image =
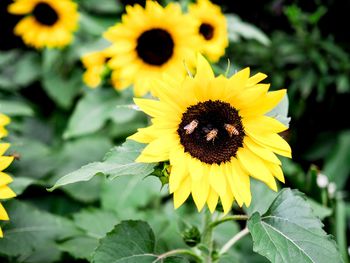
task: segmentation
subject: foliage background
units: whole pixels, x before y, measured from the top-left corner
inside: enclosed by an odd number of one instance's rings
[[[6,7],[12,1],[2,0],[0,4],[0,111],[12,117],[9,140],[12,144],[11,152],[20,154],[20,160],[14,162],[9,171],[16,181],[11,185],[19,197],[4,204],[10,215],[12,221],[1,223],[6,237],[0,241],[0,262],[87,262],[100,241],[120,220],[141,219],[148,221],[157,237],[156,250],[161,251],[186,246],[182,237],[194,226],[200,227],[201,218],[190,204],[174,212],[171,200],[157,178],[152,176],[144,179],[141,173],[137,176],[122,176],[115,180],[107,179],[103,176],[96,176],[89,181],[68,185],[51,192],[47,191],[58,179],[90,162],[101,161],[112,147],[121,143],[138,128],[147,125],[147,120],[144,115],[124,107],[115,107],[131,103],[132,92],[117,93],[111,88],[91,90],[84,86],[81,80],[83,69],[79,59],[83,53],[105,45],[100,39],[100,34],[119,19],[124,9],[124,1],[106,0],[78,0],[81,13],[80,29],[72,46],[63,50],[45,50],[38,52],[25,46],[12,32],[14,26],[20,18],[7,14]],[[249,65],[253,72],[261,71],[268,74],[273,88],[288,88],[291,121],[289,130],[285,135],[293,148],[293,161],[283,159],[287,180],[286,186],[298,189],[307,195],[325,226],[325,231],[335,237],[344,260],[348,261],[348,239],[350,228],[349,180],[350,168],[350,120],[347,116],[350,93],[350,36],[347,25],[347,15],[350,5],[348,1],[286,1],[282,0],[264,1],[216,1],[228,15],[230,23],[230,45],[225,56],[216,67],[216,72],[225,72],[228,57],[232,63],[231,71]],[[252,242],[251,237],[245,237],[230,252],[227,262],[265,262],[266,258],[251,252]],[[267,188],[254,183],[255,200],[246,213],[266,208],[274,196]],[[239,223],[232,222],[218,227],[215,236],[218,244],[222,244],[244,226]],[[329,183],[321,188],[317,182],[320,172],[328,177]],[[133,167],[142,171],[154,167]],[[137,154],[137,149],[129,148],[130,154]],[[117,160],[122,163],[121,156],[116,156]],[[243,213],[236,207],[236,213]]]

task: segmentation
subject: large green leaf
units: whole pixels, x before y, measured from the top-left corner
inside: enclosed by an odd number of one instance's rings
[[[316,263],[343,262],[335,243],[323,230],[321,221],[312,214],[311,208],[301,193],[295,190],[283,189],[275,199],[266,213],[262,216],[257,212],[252,215],[248,222],[248,226],[254,242],[254,250],[267,258],[272,262],[277,263],[299,262]]]
[[[119,221],[115,212],[111,211],[107,211],[95,208],[88,208],[90,209],[85,209],[73,215],[73,219],[76,226],[84,232],[84,234],[79,235],[65,241],[59,245],[60,250],[64,251],[70,254],[75,258],[86,259],[90,260],[92,254],[99,244],[99,239],[104,237],[108,231],[109,233]]]
[[[146,263],[151,263],[158,257],[152,253],[154,253],[155,245],[155,237],[153,232],[149,225],[145,222],[128,220],[122,222],[113,229],[106,237],[101,240],[100,245],[93,256],[93,262],[96,263]]]
[[[66,175],[59,179],[56,183],[50,190],[51,191],[61,186],[83,181],[88,181],[92,179],[95,175],[99,174],[103,174],[107,176],[112,179],[125,175],[135,175],[146,176],[152,173],[154,169],[155,164],[141,163],[136,163],[135,160],[143,149],[144,145],[133,141],[126,141],[122,146],[116,147],[111,150],[106,156],[105,160],[101,162],[97,162],[91,163],[73,172]]]
[[[10,221],[3,226],[4,234],[4,238],[0,240],[0,254],[16,257],[28,258],[32,256],[41,254],[46,255],[51,254],[53,257],[49,260],[46,256],[46,262],[50,262],[57,259],[57,253],[59,252],[55,246],[55,241],[79,234],[78,229],[74,226],[72,222],[67,219],[39,210],[23,202],[13,200],[5,205],[10,217]],[[48,249],[51,253],[46,253]]]
[[[92,133],[100,129],[105,123],[108,119],[112,111],[117,103],[117,96],[115,91],[109,90],[94,90],[89,92],[80,100],[75,109],[74,112],[69,121],[68,126],[64,134],[64,138],[69,138],[83,135],[87,134]]]

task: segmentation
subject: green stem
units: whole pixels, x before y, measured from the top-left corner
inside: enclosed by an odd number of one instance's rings
[[[219,255],[221,255],[225,253],[238,241],[242,238],[249,233],[249,231],[247,227],[245,228],[230,239],[222,248],[219,253]]]
[[[151,263],[162,262],[163,262],[163,259],[176,255],[182,254],[183,255],[188,255],[194,258],[199,262],[202,262],[202,258],[193,252],[193,251],[185,249],[175,249],[162,254],[158,256],[156,260]]]
[[[247,220],[250,218],[246,215],[231,215],[233,216],[228,216],[220,219],[211,223],[210,226],[212,228],[214,228],[219,225],[223,223],[228,221],[239,220]]]
[[[213,228],[210,226],[212,222],[212,216],[209,210],[207,208],[205,211],[204,225],[204,229],[202,237],[202,242],[208,249],[208,255],[205,256],[205,263],[212,263],[212,258],[213,244],[213,240],[212,236],[213,232],[212,233]]]

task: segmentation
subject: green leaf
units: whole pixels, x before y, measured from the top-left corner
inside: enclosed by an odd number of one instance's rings
[[[335,243],[323,230],[321,221],[313,215],[311,208],[301,193],[295,190],[283,189],[278,195],[266,213],[262,216],[257,212],[249,219],[248,226],[254,242],[254,251],[266,257],[272,262],[276,263],[301,262],[316,263],[343,262]]]
[[[26,258],[36,254],[47,254],[47,250],[49,248],[51,255],[55,257],[45,262],[50,262],[56,259],[57,248],[54,247],[56,240],[63,239],[78,234],[79,232],[74,226],[72,222],[67,219],[39,210],[30,205],[16,200],[11,201],[6,203],[6,208],[9,214],[10,220],[3,226],[4,238],[0,240],[0,253],[8,256],[19,257],[21,256]],[[55,250],[53,254],[52,249]]]
[[[18,101],[0,100],[0,112],[10,116],[32,116],[34,112],[30,106],[24,102]]]
[[[50,71],[45,73],[43,79],[43,86],[46,91],[50,97],[52,99],[60,106],[64,108],[69,108],[73,102],[73,100],[83,86],[82,81],[82,70],[78,68],[74,68],[71,72],[65,72],[59,69]]]
[[[227,21],[229,38],[232,42],[236,42],[240,40],[241,37],[247,39],[253,39],[266,46],[270,44],[270,40],[265,33],[256,27],[248,23],[244,22],[236,15],[230,14],[226,14],[225,16]]]
[[[79,236],[68,240],[58,245],[58,247],[61,251],[66,252],[73,256],[74,258],[81,259],[91,260],[91,257],[94,250],[98,247],[99,241],[98,239],[92,237],[84,236]]]
[[[326,175],[329,179],[331,181],[335,183],[339,189],[343,189],[347,181],[347,179],[350,173],[350,131],[346,131],[341,133],[336,144],[334,148],[326,160],[322,173]]]
[[[152,253],[154,253],[155,245],[155,237],[153,232],[149,225],[145,222],[128,220],[122,222],[113,229],[106,237],[102,239],[99,246],[94,253],[92,262],[97,263],[141,263],[151,263],[158,257]]]
[[[23,193],[23,192],[27,187],[35,182],[36,181],[31,178],[25,177],[13,177],[14,181],[10,184],[12,190],[16,193],[17,196]]]
[[[287,95],[286,94],[276,107],[266,114],[268,116],[272,117],[276,119],[282,123],[286,126],[289,127],[289,125],[291,118],[289,117],[288,116],[289,100]]]
[[[112,179],[125,175],[135,175],[146,176],[152,173],[154,169],[155,164],[139,163],[133,161],[138,157],[144,146],[145,145],[130,141],[126,141],[122,146],[116,147],[109,152],[106,156],[106,159],[102,162],[97,162],[91,163],[71,173],[70,173],[59,179],[53,187],[48,190],[52,191],[61,186],[83,181],[88,181],[92,179],[95,175],[99,174],[103,174],[110,177]]]
[[[118,219],[116,213],[112,211],[104,211],[100,209],[89,208],[91,209],[86,209],[79,212],[73,215],[73,219],[76,225],[81,229],[85,231],[88,236],[93,237],[98,239],[104,237],[106,233],[112,230],[114,226],[118,223]],[[98,224],[95,223],[98,222]]]
[[[112,181],[106,180],[102,186],[101,197],[101,204],[104,209],[112,210],[117,212],[120,219],[139,218],[140,213],[140,209],[144,208],[153,203],[159,203],[161,198],[160,187],[161,189],[161,184],[158,178],[151,176],[144,178],[144,175],[136,174],[132,176],[124,176]]]
[[[92,133],[100,129],[105,123],[109,119],[110,115],[115,108],[118,103],[118,97],[116,92],[112,90],[103,90],[99,89],[97,90],[93,90],[89,92],[80,100],[75,109],[74,112],[69,121],[67,129],[64,134],[64,138],[70,138],[87,134]]]
[[[99,240],[105,236],[107,232],[110,232],[119,221],[115,212],[111,211],[105,211],[100,209],[94,208],[88,208],[90,209],[85,209],[73,215],[73,220],[76,226],[83,231],[84,231],[84,235],[76,236],[66,241],[59,245],[60,250],[64,251],[72,255],[73,257],[81,259],[86,259],[90,260],[93,253],[99,244]]]
[[[97,134],[82,137],[65,143],[59,153],[55,156],[56,160],[56,168],[54,171],[54,176],[50,179],[49,184],[53,184],[62,176],[78,169],[83,165],[103,158],[104,154],[112,147],[110,140],[107,136]],[[102,178],[96,177],[88,182],[83,182],[65,186],[62,190],[75,199],[82,202],[92,202],[97,201],[100,195],[101,181]]]
[[[40,55],[36,52],[20,52],[15,50],[8,52],[0,52],[0,88],[11,90],[17,89],[20,87],[27,86],[39,78],[41,74],[41,60]]]

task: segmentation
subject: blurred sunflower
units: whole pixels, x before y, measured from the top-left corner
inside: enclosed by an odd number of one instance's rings
[[[136,96],[141,96],[147,93],[150,89],[150,84],[152,80],[158,78],[165,73],[177,76],[185,74],[184,61],[189,65],[193,64],[195,51],[198,45],[199,38],[196,34],[196,23],[195,19],[183,14],[179,5],[175,4],[170,4],[164,8],[156,2],[151,1],[147,1],[144,9],[140,5],[126,6],[126,13],[122,17],[122,22],[110,28],[105,32],[104,37],[112,42],[112,48],[115,54],[111,59],[108,64],[114,72],[114,77],[119,79],[119,89],[123,89],[133,84]]]
[[[169,190],[173,195],[175,208],[181,206],[191,193],[198,210],[201,210],[206,202],[210,211],[214,211],[220,198],[225,213],[229,212],[235,199],[241,207],[245,203],[248,207],[251,201],[250,182],[250,176],[260,180],[276,191],[277,187],[275,178],[284,183],[284,179],[280,161],[275,154],[291,157],[291,149],[287,142],[277,134],[288,128],[275,119],[263,115],[276,106],[286,93],[286,90],[268,92],[269,84],[258,84],[267,77],[262,72],[250,77],[249,67],[228,78],[221,76],[215,77],[209,64],[202,56],[198,56],[196,74],[194,78],[187,77],[181,82],[175,81],[168,77],[154,82],[160,100],[134,99],[135,103],[146,113],[152,117],[152,126],[145,128],[139,129],[137,133],[128,138],[148,145],[137,159],[138,162],[157,162],[169,160],[172,167],[169,179]],[[187,96],[178,96],[185,93]]]
[[[52,0],[14,0],[16,1],[9,6],[8,11],[13,14],[20,15],[26,15],[16,26],[14,30],[15,34],[21,36],[24,42],[28,45],[36,48],[51,47],[63,47],[71,43],[73,39],[73,32],[78,28],[78,19],[77,4],[70,0],[62,0],[58,1]]]
[[[16,195],[7,185],[12,182],[12,178],[10,176],[3,172],[3,170],[7,168],[12,162],[14,158],[15,157],[9,156],[3,156],[3,155],[9,147],[11,145],[7,143],[0,143],[0,200],[11,198],[16,196]],[[0,138],[4,136],[8,133],[7,132],[4,128],[4,126],[8,124],[10,119],[6,116],[2,114],[0,114]],[[9,220],[8,214],[0,202],[0,220]],[[0,228],[0,237],[4,237],[2,232],[1,227]],[[5,133],[1,133],[3,131],[5,131]]]
[[[201,38],[201,52],[209,58],[213,62],[218,61],[221,56],[225,54],[225,49],[228,45],[228,36],[227,29],[226,20],[219,6],[213,4],[208,0],[198,0],[196,4],[189,5],[189,14],[199,20],[198,32]]]
[[[84,83],[91,88],[95,88],[101,84],[102,79],[102,75],[106,68],[106,61],[108,58],[105,53],[104,51],[97,51],[89,53],[88,53],[83,56],[81,60],[86,70],[84,73],[83,78]]]

